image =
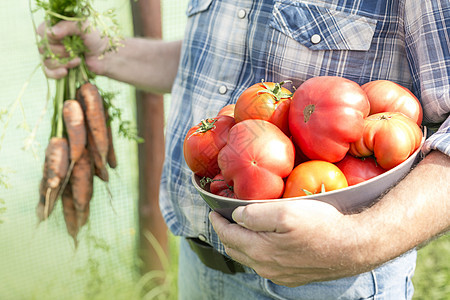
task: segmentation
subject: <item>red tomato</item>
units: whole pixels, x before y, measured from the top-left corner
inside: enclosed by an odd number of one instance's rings
[[[312,160],[303,163],[294,168],[287,179],[283,198],[306,196],[307,195],[330,191],[347,187],[348,185],[346,178],[340,169],[333,164],[325,161],[316,160]]]
[[[234,114],[236,123],[249,119],[259,119],[268,121],[274,124],[281,129],[284,133],[288,135],[289,128],[288,121],[289,107],[292,95],[290,91],[282,86],[284,82],[279,83],[269,82],[263,82],[252,85],[241,94],[236,103]]]
[[[383,112],[400,112],[411,118],[419,125],[421,124],[423,116],[422,108],[420,103],[413,93],[406,88],[388,80],[375,80],[362,85],[362,89],[366,92],[370,103],[370,115]]]
[[[295,150],[295,154],[294,167],[302,163],[310,160],[301,150],[297,144],[295,142],[294,144]],[[292,136],[291,139],[292,141]]]
[[[420,146],[422,137],[422,132],[419,126],[410,118],[401,113],[395,112],[385,112],[376,114],[369,116],[365,119],[365,124],[363,137],[351,145],[349,153],[358,157],[362,157],[374,155],[379,165],[384,169],[388,170],[403,162]]]
[[[230,104],[225,106],[219,111],[218,115],[225,115],[229,116],[234,117],[234,112],[235,104]]]
[[[211,181],[210,186],[210,192],[217,195],[225,197],[232,198],[236,199],[237,197],[235,193],[234,192],[234,188],[226,183],[225,179],[221,173],[220,173],[214,177]]]
[[[273,124],[263,120],[250,119],[242,121],[233,126],[229,132],[227,145],[223,147],[218,156],[218,161],[222,174],[229,185],[234,186],[234,191],[238,198],[247,200],[256,199],[271,199],[281,197],[284,187],[284,182],[283,178],[288,176],[293,168],[295,153],[294,146],[291,140],[277,127]]]
[[[351,143],[361,138],[364,125],[364,118],[368,115],[370,107],[366,94],[357,83],[341,77],[329,76],[321,76],[306,80],[295,92],[291,103],[289,115],[289,127],[295,143],[299,145],[304,154],[311,159],[333,162],[340,161],[346,155]]]
[[[370,156],[362,158],[357,158],[351,155],[347,154],[344,159],[336,163],[336,165],[344,174],[347,180],[349,186],[351,186],[367,180],[377,176],[387,171],[380,166],[379,166],[374,158]]]
[[[233,118],[229,116],[216,116],[218,117],[205,119],[189,130],[184,140],[183,149],[185,160],[189,168],[197,175],[201,177],[208,177],[212,178],[220,172],[220,170],[218,166],[217,157],[220,150],[226,144],[228,132],[235,123]]]

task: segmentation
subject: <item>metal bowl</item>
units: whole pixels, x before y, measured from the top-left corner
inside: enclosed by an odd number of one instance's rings
[[[213,194],[209,190],[209,186],[202,188],[200,184],[200,177],[194,174],[192,176],[192,181],[194,186],[204,200],[212,209],[231,221],[231,215],[234,209],[240,206],[257,203],[280,201],[289,201],[305,199],[312,199],[322,201],[331,204],[344,214],[356,213],[374,204],[380,196],[402,179],[409,172],[413,166],[419,162],[423,157],[421,149],[425,139],[426,133],[426,128],[424,128],[424,134],[420,147],[404,162],[380,175],[363,182],[345,188],[324,193],[292,198],[267,199],[261,200],[242,200],[229,198]]]

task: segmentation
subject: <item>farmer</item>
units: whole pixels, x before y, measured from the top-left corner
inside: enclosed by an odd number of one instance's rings
[[[355,299],[366,298],[387,299],[411,299],[413,292],[411,278],[414,272],[416,257],[416,247],[447,231],[450,225],[450,117],[450,28],[450,8],[447,1],[372,1],[368,0],[352,1],[323,0],[319,1],[256,1],[200,0],[189,1],[186,34],[183,41],[169,42],[132,38],[124,40],[125,46],[99,60],[98,56],[108,44],[96,32],[82,33],[74,23],[61,22],[52,28],[39,27],[40,35],[47,29],[54,51],[64,54],[59,42],[66,35],[80,34],[90,51],[86,58],[88,68],[95,73],[128,83],[143,89],[160,93],[172,92],[170,114],[166,129],[166,156],[161,186],[160,204],[164,218],[173,234],[181,236],[179,268],[179,299]],[[345,77],[361,84],[378,79],[388,79],[411,89],[421,101],[424,111],[424,124],[434,131],[424,144],[425,158],[402,181],[383,196],[375,206],[353,215],[343,215],[332,206],[318,201],[295,201],[251,205],[234,210],[234,224],[209,209],[190,183],[191,172],[184,162],[182,147],[184,137],[190,127],[206,117],[214,116],[226,104],[234,103],[245,88],[261,80],[277,82],[290,78],[296,87],[306,79],[321,75],[335,75]],[[59,78],[67,74],[67,69],[79,64],[78,58],[65,65],[46,60],[46,74],[52,78]]]

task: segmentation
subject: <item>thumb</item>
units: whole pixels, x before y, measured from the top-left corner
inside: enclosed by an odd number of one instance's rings
[[[280,223],[280,220],[283,220],[283,215],[286,215],[286,204],[279,202],[271,202],[267,203],[257,203],[251,204],[244,206],[240,206],[235,209],[232,214],[232,219],[238,224],[244,227],[253,231],[278,232],[284,232],[288,231],[288,228],[284,228],[283,224]]]

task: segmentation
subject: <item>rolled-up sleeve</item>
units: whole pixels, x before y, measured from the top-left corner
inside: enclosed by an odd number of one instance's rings
[[[428,153],[432,150],[438,150],[450,156],[450,1],[428,0],[424,1],[406,0],[404,12],[406,50],[410,67],[413,77],[413,85],[414,91],[421,101],[424,113],[424,119],[423,124],[432,129],[432,133],[424,144],[424,152]]]

